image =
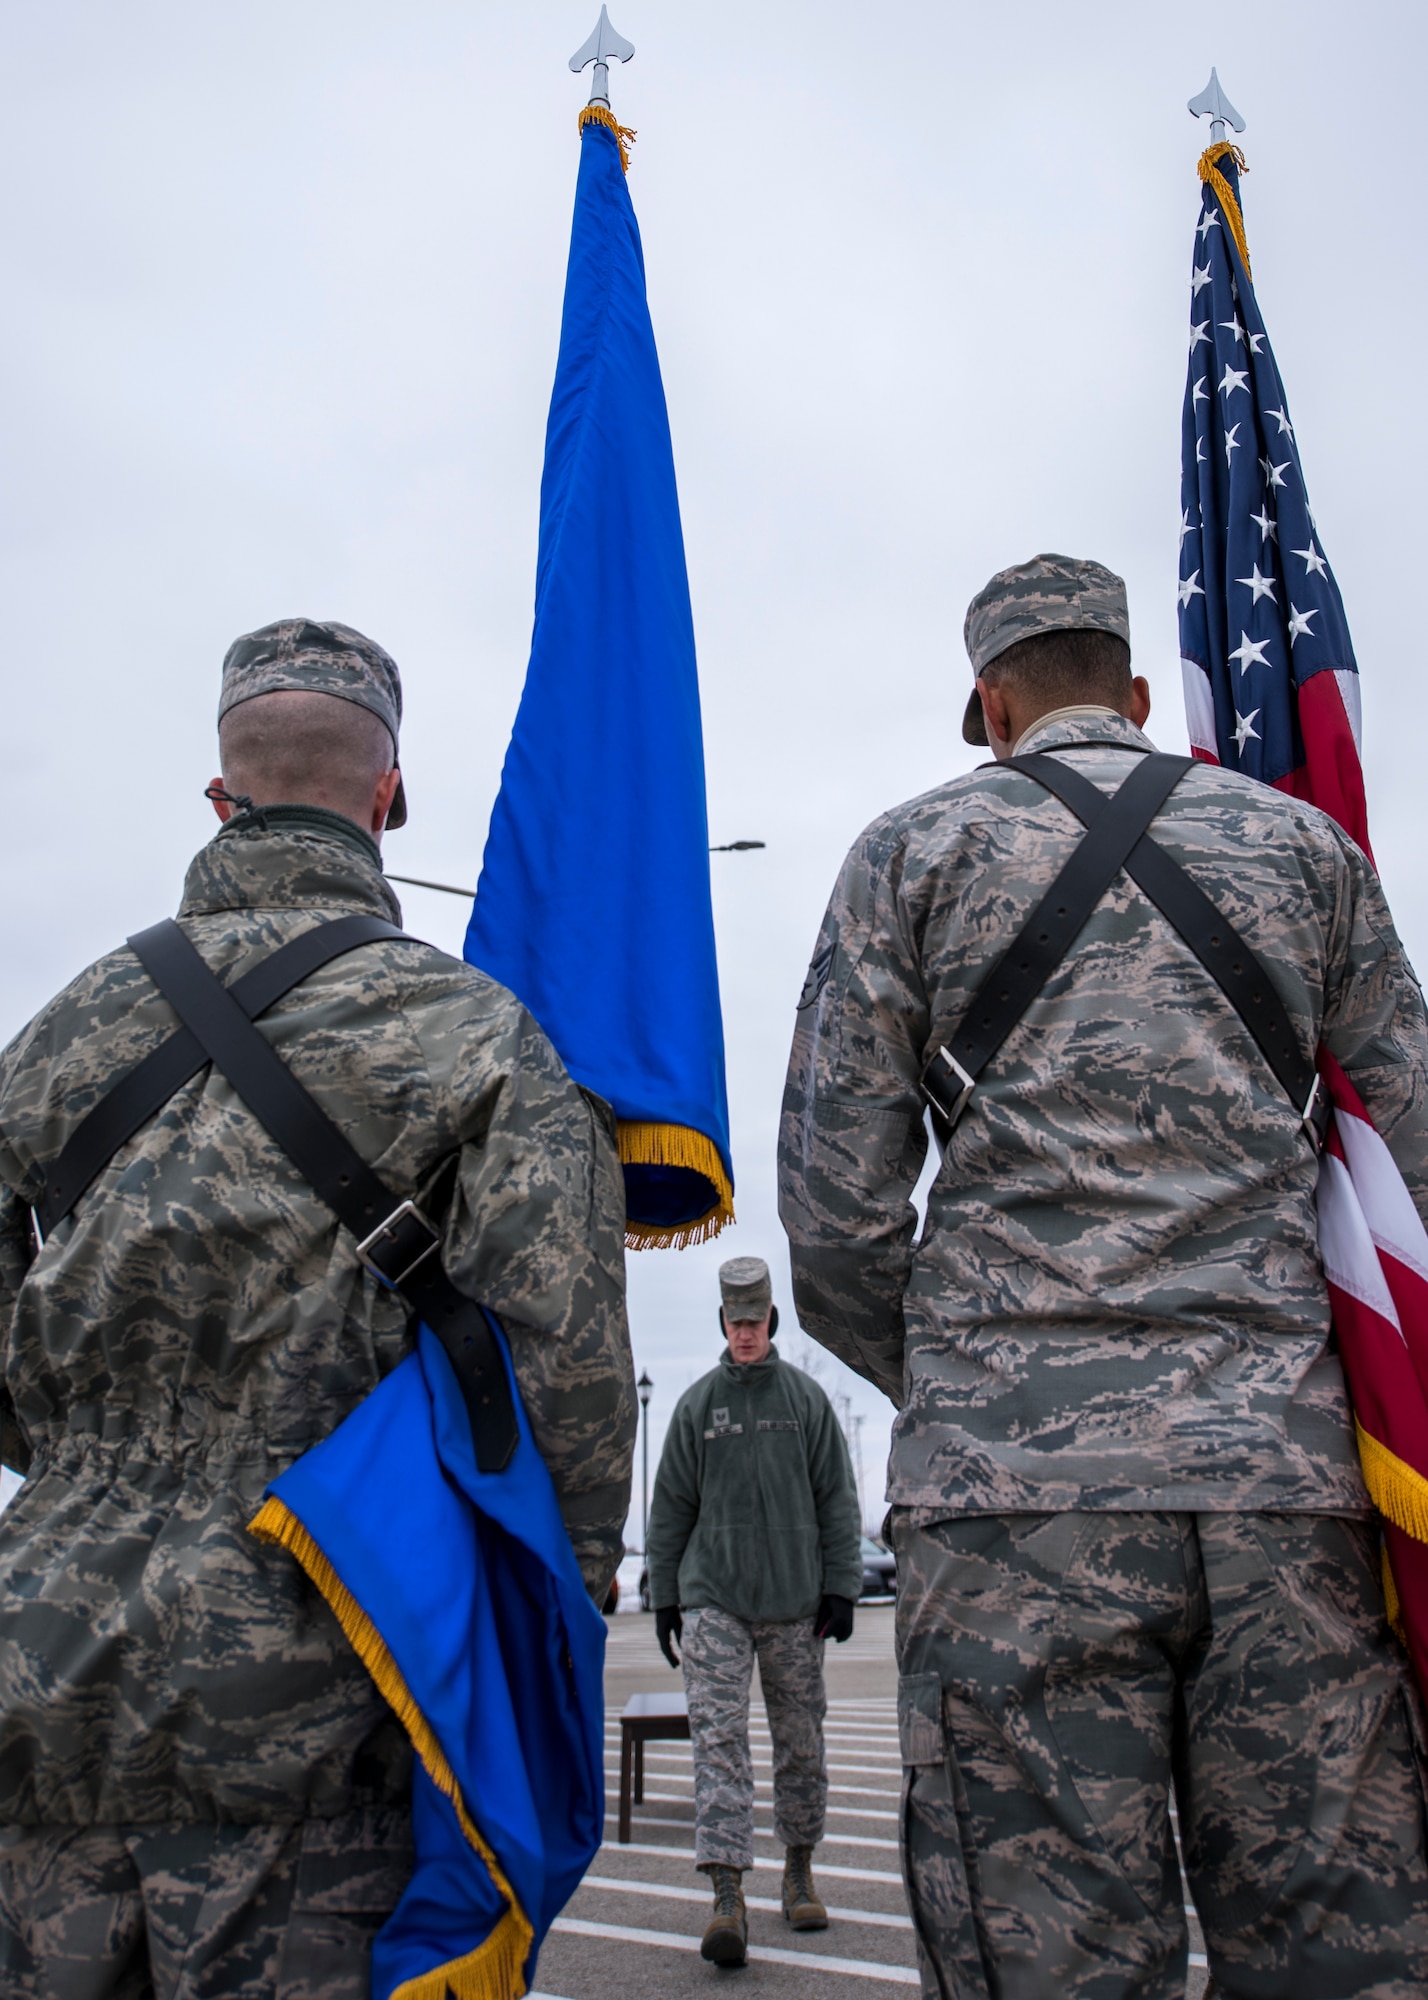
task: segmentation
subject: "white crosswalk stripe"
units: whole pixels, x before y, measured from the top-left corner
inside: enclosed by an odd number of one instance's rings
[[[748,1960],[815,1970],[822,1976],[837,1974],[904,1985],[920,1985],[920,1974],[913,1968],[816,1953],[749,1945]],[[552,1927],[555,1932],[698,1953],[700,1947],[699,1937],[598,1923],[577,1919],[559,1918]]]
[[[705,1889],[658,1883],[639,1882],[625,1878],[588,1874],[584,1879],[584,1886],[613,1890],[637,1896],[691,1902],[704,1909],[709,1899]],[[827,1904],[830,1919],[886,1928],[912,1930],[911,1920],[905,1915],[867,1911]],[[778,1899],[746,1895],[747,1907],[781,1914],[782,1905]]]
[[[829,1816],[896,1822],[899,1815],[894,1811],[872,1810],[860,1807],[840,1807],[830,1803],[827,1809]],[[643,1800],[647,1803],[676,1804],[692,1803],[692,1799],[680,1794],[653,1792],[646,1787]],[[618,1789],[613,1787],[607,1790],[607,1804],[618,1804]],[[755,1782],[755,1793],[772,1792],[772,1785]]]
[[[819,1857],[817,1873],[836,1879],[885,1883],[901,1889],[902,1879],[901,1873],[864,1869],[830,1864]],[[682,1849],[663,1844],[613,1843],[607,1840],[602,1845],[601,1852],[618,1855],[642,1854],[683,1859],[692,1863],[695,1859],[695,1848]],[[763,1859],[755,1856],[754,1870],[782,1872],[783,1859]]]

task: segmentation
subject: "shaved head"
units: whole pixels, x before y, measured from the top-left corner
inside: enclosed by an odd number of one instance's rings
[[[1122,711],[1132,695],[1131,650],[1126,640],[1103,630],[1069,629],[1034,634],[1010,646],[983,667],[981,676],[991,686],[1012,687],[1039,712],[1077,703],[1100,703]]]
[[[227,712],[218,728],[223,783],[231,794],[249,796],[255,805],[300,804],[326,807],[365,827],[371,815],[374,790],[395,764],[395,746],[386,725],[375,713],[351,701],[315,691],[280,690],[254,696]]]

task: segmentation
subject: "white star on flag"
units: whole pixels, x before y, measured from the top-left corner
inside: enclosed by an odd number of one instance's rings
[[[1288,635],[1292,644],[1301,636],[1314,636],[1311,625],[1312,619],[1318,615],[1318,606],[1301,613],[1291,602],[1289,609]]]
[[[1227,362],[1222,380],[1217,386],[1227,396],[1237,390],[1247,390],[1248,372],[1238,371],[1230,367]]]
[[[1202,268],[1195,266],[1192,282],[1192,297],[1197,296],[1199,291],[1202,287],[1211,283],[1211,273],[1208,265]]]
[[[1233,450],[1238,447],[1237,431],[1240,427],[1238,423],[1226,432],[1224,441],[1225,445],[1227,466],[1230,462]]]
[[[1262,597],[1268,597],[1272,603],[1277,603],[1274,593],[1275,579],[1263,576],[1256,562],[1253,566],[1252,577],[1235,579],[1241,584],[1252,589],[1253,593],[1252,603],[1257,604]]]
[[[1231,331],[1236,343],[1244,342],[1244,329],[1237,315],[1229,322],[1223,322],[1219,323],[1224,330]]]
[[[1251,352],[1256,355],[1260,352],[1263,344],[1267,336],[1263,333],[1249,333],[1248,339]]]
[[[1327,567],[1324,559],[1312,539],[1308,548],[1303,550],[1293,550],[1292,552],[1306,563],[1306,574],[1311,573],[1327,576]]]
[[[1289,435],[1292,440],[1294,434],[1292,424],[1288,418],[1286,411],[1282,407],[1265,412],[1266,416],[1273,416],[1279,424],[1279,435]]]
[[[1211,227],[1219,226],[1219,216],[1214,210],[1206,210],[1198,226],[1198,233],[1202,242]]]
[[[1202,400],[1208,400],[1207,378],[1203,377],[1196,379],[1192,386],[1192,408]]]
[[[1243,716],[1236,710],[1236,727],[1234,732],[1237,748],[1242,751],[1248,739],[1262,740],[1252,725],[1260,711],[1258,708]]]
[[[1267,456],[1259,462],[1262,473],[1272,488],[1277,489],[1283,487],[1286,473],[1289,469],[1289,461],[1277,466]]]
[[[1190,345],[1192,352],[1201,342],[1211,340],[1208,320],[1204,322],[1192,322],[1190,332]]]
[[[1271,539],[1277,541],[1277,520],[1268,515],[1267,508],[1262,504],[1261,511],[1257,514],[1251,515],[1250,519],[1256,523],[1260,530],[1263,544]]]
[[[1243,675],[1251,664],[1270,664],[1265,657],[1269,641],[1259,642],[1251,641],[1247,633],[1242,630],[1240,646],[1228,654],[1229,659],[1238,661]]]
[[[1193,531],[1188,509],[1182,509],[1182,513],[1179,533],[1181,546],[1183,549],[1183,542],[1187,534]]]
[[[1179,602],[1182,608],[1188,605],[1194,595],[1204,595],[1204,589],[1196,582],[1200,572],[1197,567],[1188,577],[1181,579],[1178,584]]]

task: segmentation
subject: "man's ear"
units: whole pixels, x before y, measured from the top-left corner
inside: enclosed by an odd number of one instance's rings
[[[726,1340],[728,1331],[723,1308],[721,1303],[718,1315],[721,1334]]]
[[[977,691],[981,699],[989,744],[995,753],[998,744],[1007,745],[1011,742],[1013,732],[1005,694],[1000,685],[991,683],[984,677],[979,676],[976,682]]]
[[[776,1334],[778,1329],[779,1317],[777,1305],[772,1305],[770,1313],[770,1320],[769,1331],[771,1340]]]

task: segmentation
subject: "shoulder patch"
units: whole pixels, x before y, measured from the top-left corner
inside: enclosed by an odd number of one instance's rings
[[[796,1005],[796,1011],[802,1011],[814,1003],[827,983],[830,974],[836,947],[835,940],[830,939],[820,947],[811,962]]]

